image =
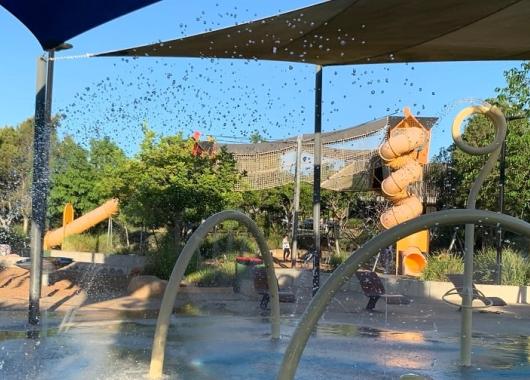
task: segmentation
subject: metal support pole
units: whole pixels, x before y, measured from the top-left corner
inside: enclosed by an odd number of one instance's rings
[[[504,213],[505,209],[504,205],[505,183],[505,172],[506,164],[505,166],[506,154],[506,138],[502,145],[500,157],[499,174],[499,196],[498,200],[499,206],[499,212]],[[502,249],[503,233],[502,228],[499,224],[497,231],[497,240],[496,271],[496,282],[499,286],[502,281]]]
[[[316,68],[315,89],[315,114],[314,137],[314,169],[313,192],[313,223],[314,245],[313,268],[313,285],[312,294],[315,295],[320,286],[320,258],[321,254],[320,243],[320,206],[321,198],[320,194],[321,176],[321,128],[322,106],[322,66],[318,65]]]
[[[300,207],[300,197],[301,175],[302,142],[302,134],[297,137],[296,167],[295,172],[295,184],[293,212],[292,231],[292,248],[291,259],[292,267],[296,266],[296,262],[298,257],[298,246],[297,248],[298,236],[299,213]]]
[[[472,328],[472,312],[473,290],[473,267],[474,245],[474,238],[475,226],[472,224],[465,224],[465,238],[463,287],[462,292],[461,329],[460,339],[461,343],[460,350],[461,365],[466,366],[471,366]]]
[[[54,71],[54,66],[55,50],[48,50],[47,69],[46,86],[45,109],[45,122],[50,132],[51,132],[51,124],[52,102],[53,81]],[[47,134],[49,140],[51,133]]]
[[[37,58],[37,75],[34,136],[33,155],[33,173],[31,194],[32,198],[31,233],[31,249],[30,254],[31,262],[28,320],[29,325],[27,334],[31,339],[39,336],[40,309],[40,297],[42,282],[42,248],[45,226],[48,190],[50,140],[51,132],[51,100],[53,69],[53,61],[54,51],[49,51],[47,61],[42,57]]]

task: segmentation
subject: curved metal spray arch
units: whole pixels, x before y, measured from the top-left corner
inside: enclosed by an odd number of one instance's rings
[[[312,300],[306,309],[296,329],[286,350],[278,375],[277,380],[289,380],[293,379],[301,356],[308,340],[318,321],[324,312],[326,307],[336,293],[353,275],[364,261],[374,256],[381,250],[403,237],[432,226],[471,223],[494,225],[500,224],[502,227],[530,238],[530,224],[519,219],[503,214],[488,211],[472,209],[453,209],[427,214],[394,227],[383,232],[366,243],[337,268]]]
[[[475,209],[477,199],[480,189],[485,179],[491,172],[500,154],[503,142],[506,136],[507,127],[505,118],[503,114],[497,107],[489,105],[482,105],[480,106],[468,107],[459,112],[455,118],[452,127],[452,137],[456,145],[463,151],[471,155],[481,155],[490,154],[490,155],[473,184],[471,188],[468,196],[466,208],[470,210]],[[473,280],[474,235],[475,231],[474,224],[465,224],[464,261],[464,278],[462,304],[461,331],[460,338],[461,343],[460,350],[460,359],[463,366],[471,366],[472,322]],[[463,139],[461,133],[461,125],[464,119],[472,114],[484,114],[492,121],[496,130],[495,137],[492,143],[483,147],[476,147],[468,145]]]
[[[265,238],[254,221],[246,215],[238,211],[228,210],[213,215],[200,225],[200,226],[190,237],[181,252],[177,260],[172,272],[165,291],[157,321],[151,356],[150,370],[149,374],[150,378],[159,379],[162,375],[168,329],[170,324],[170,318],[182,278],[190,260],[210,230],[220,223],[229,220],[233,220],[245,225],[257,241],[259,249],[266,265],[267,278],[270,295],[271,309],[271,319],[272,329],[271,334],[273,339],[279,339],[280,333],[280,311],[277,280],[275,274],[272,255],[269,250]]]
[[[390,229],[372,239],[335,270],[333,274],[312,300],[305,312],[286,350],[278,376],[278,380],[287,380],[293,378],[301,356],[310,334],[324,311],[326,306],[337,291],[345,282],[349,280],[360,264],[383,248],[406,236],[432,226],[461,223],[465,223],[464,287],[463,291],[461,327],[461,365],[466,366],[471,366],[472,320],[472,306],[473,290],[472,286],[474,237],[474,223],[480,223],[491,224],[495,223],[526,236],[530,237],[530,224],[516,218],[487,211],[476,210],[475,206],[479,191],[487,175],[491,172],[500,153],[501,147],[506,135],[506,121],[504,115],[497,107],[489,105],[482,105],[465,108],[456,116],[452,126],[452,136],[457,146],[466,153],[473,155],[491,154],[472,186],[468,198],[465,210],[447,210],[425,215]],[[481,113],[487,116],[493,123],[496,130],[494,141],[489,145],[482,147],[473,147],[464,142],[460,131],[463,120],[468,116]]]

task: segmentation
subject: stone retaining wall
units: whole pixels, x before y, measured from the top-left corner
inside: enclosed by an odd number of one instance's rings
[[[87,263],[102,264],[110,268],[122,270],[127,276],[134,268],[143,269],[145,266],[146,260],[146,256],[128,255],[117,255],[98,253],[53,250],[51,250],[50,257],[65,257],[73,259],[76,262]]]
[[[451,282],[427,281],[422,281],[413,279],[391,276],[387,276],[382,278],[385,285],[385,290],[389,293],[397,293],[406,295],[412,297],[423,297],[436,299],[440,300],[443,295],[449,290],[455,287]],[[477,289],[481,291],[486,297],[499,297],[508,303],[513,304],[526,304],[530,303],[530,286],[517,286],[476,284]]]
[[[390,275],[379,275],[384,284],[386,292],[390,294],[402,294],[414,298],[420,297],[440,300],[446,292],[454,287],[451,282],[425,281],[403,277],[398,277]],[[530,286],[507,286],[476,284],[476,287],[487,296],[492,297],[499,297],[510,304],[530,304]],[[279,280],[280,286],[292,286],[300,288],[312,289],[312,275],[311,271],[303,270],[281,269],[276,269],[276,273]],[[342,287],[341,292],[361,292],[359,282],[355,276]],[[326,273],[321,273],[321,285],[329,278],[330,274]]]

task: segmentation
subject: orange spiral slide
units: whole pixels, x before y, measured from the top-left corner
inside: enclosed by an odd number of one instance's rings
[[[387,229],[421,215],[423,211],[423,205],[419,198],[408,191],[407,186],[422,179],[423,170],[422,166],[426,163],[429,138],[429,133],[411,113],[409,109],[405,107],[404,112],[405,118],[389,132],[389,137],[379,148],[379,154],[384,162],[393,172],[382,182],[381,187],[384,196],[393,202],[394,206],[381,215],[380,220],[383,227]],[[398,242],[398,251],[402,258],[402,266],[404,274],[420,275],[426,265],[426,259],[421,250],[425,243],[415,244],[415,240],[425,240],[425,233],[416,236],[412,235]]]
[[[110,199],[102,205],[82,216],[76,219],[73,219],[73,212],[71,219],[63,224],[63,227],[57,229],[52,231],[48,231],[45,236],[43,245],[45,250],[60,245],[63,241],[65,237],[72,235],[81,233],[117,213],[119,209],[118,200],[116,199]]]

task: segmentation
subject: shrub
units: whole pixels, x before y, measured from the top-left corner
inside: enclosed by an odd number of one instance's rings
[[[427,264],[426,268],[422,274],[421,279],[429,281],[448,281],[447,274],[459,273],[463,273],[463,260],[461,257],[448,253],[445,251],[439,251],[427,256]]]
[[[67,236],[64,240],[62,245],[62,249],[66,251],[92,252],[97,252],[98,238],[97,236],[93,236],[89,234],[77,234],[75,235]]]
[[[69,251],[89,252],[106,253],[112,253],[120,249],[119,237],[113,234],[113,245],[108,244],[108,240],[107,233],[103,233],[98,235],[88,234],[77,234],[66,237],[62,244],[62,250]]]
[[[267,244],[269,248],[270,249],[274,249],[281,248],[284,235],[284,234],[274,230],[275,231],[270,231],[269,235],[267,238]]]
[[[519,252],[508,248],[503,250],[502,274],[501,285],[507,285],[524,286],[530,283],[530,260]],[[428,261],[427,266],[422,275],[422,280],[447,281],[446,275],[452,273],[463,273],[463,259],[457,255],[450,254],[445,251],[439,251],[427,257]],[[494,283],[496,272],[496,249],[492,248],[487,249],[475,252],[474,263],[474,281],[480,283]]]
[[[11,248],[11,253],[18,254],[22,256],[29,256],[29,239],[19,230],[15,229],[7,230],[0,227],[0,244],[8,244]]]
[[[256,245],[247,236],[229,237],[231,234],[220,234],[209,237],[191,259],[186,270],[186,279],[190,282],[202,286],[223,286],[232,284],[235,268],[235,256],[241,255],[243,251],[253,251],[252,244]],[[174,245],[164,238],[158,250],[152,251],[148,253],[145,273],[157,276],[157,277],[168,280],[178,257],[183,246],[176,249]],[[210,259],[208,258],[220,256],[220,258]],[[203,261],[205,258],[210,260]]]
[[[338,255],[335,251],[330,257],[329,264],[332,270],[334,270],[346,260],[349,256],[346,252],[342,252]]]
[[[232,233],[222,233],[218,234],[210,234],[200,247],[201,255],[206,258],[210,258],[218,256],[219,254],[238,253],[247,252],[257,254],[258,252],[258,248],[255,240],[247,235],[235,235]]]
[[[170,276],[177,259],[178,255],[180,254],[181,248],[175,249],[174,245],[167,244],[163,244],[157,251],[153,251],[148,253],[145,269],[146,274],[154,275],[164,280],[168,280]],[[196,261],[192,258],[190,261],[190,265]]]
[[[364,228],[365,224],[365,221],[362,219],[354,218],[350,218],[344,223],[344,227],[347,228]]]
[[[223,260],[217,260],[213,263],[202,265],[198,270],[191,273],[186,276],[186,280],[191,283],[201,286],[231,286],[233,283],[235,275],[235,268],[234,259],[231,257]]]
[[[528,284],[529,279],[528,274],[530,270],[530,261],[519,252],[512,249],[508,248],[502,250],[502,272],[501,285],[507,285],[524,286]],[[483,283],[494,283],[496,276],[496,259],[497,253],[495,248],[488,248],[487,249],[476,252],[475,256],[474,265],[475,281]]]

